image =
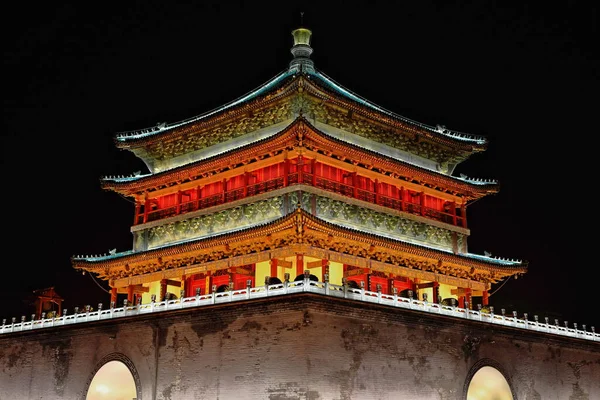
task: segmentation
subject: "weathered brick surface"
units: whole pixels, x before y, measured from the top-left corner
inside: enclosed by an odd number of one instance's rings
[[[473,366],[490,362],[505,373],[512,386],[516,399],[600,400],[600,343],[569,339],[413,312],[307,294],[301,294],[147,316],[83,324],[0,336],[0,399],[83,399],[94,372],[108,359],[115,357],[130,360],[141,387],[140,399],[260,399],[281,400],[304,399],[464,399],[464,386]]]

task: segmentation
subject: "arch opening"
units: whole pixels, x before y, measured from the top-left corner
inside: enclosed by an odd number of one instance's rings
[[[268,285],[281,284],[282,282],[279,278],[275,277],[269,277],[268,281]]]
[[[215,292],[218,293],[223,293],[229,291],[229,285],[225,284],[223,284],[218,287]]]
[[[496,368],[489,366],[483,366],[475,373],[469,383],[466,399],[469,400],[514,400],[510,386],[504,375]]]
[[[134,377],[127,365],[120,361],[113,360],[106,363],[96,372],[88,388],[85,400],[133,400],[138,399],[138,396]]]
[[[295,282],[299,281],[303,281],[305,278],[304,274],[301,274],[297,276],[296,277],[294,280]],[[318,277],[312,274],[309,275],[309,280],[312,281],[317,282],[319,281]]]

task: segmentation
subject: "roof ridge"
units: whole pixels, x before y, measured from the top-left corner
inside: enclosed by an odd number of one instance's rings
[[[236,105],[253,98],[269,89],[276,84],[285,78],[295,74],[287,69],[277,74],[269,80],[231,101],[206,112],[181,120],[172,123],[160,122],[154,126],[135,130],[123,131],[115,133],[115,139],[121,141],[153,135],[162,131],[168,130],[203,119],[209,116],[230,108]]]
[[[350,98],[363,104],[367,106],[392,117],[442,135],[456,139],[466,139],[476,141],[483,143],[487,143],[487,138],[482,135],[477,135],[448,129],[443,125],[437,124],[436,127],[408,118],[387,109],[373,102],[345,87],[321,71],[316,69],[315,71],[306,73],[307,75],[314,76],[323,81],[327,84],[347,94]]]
[[[393,162],[402,163],[426,172],[453,179],[457,181],[460,181],[474,185],[488,185],[486,184],[494,185],[498,184],[498,180],[489,178],[490,179],[482,178],[470,178],[463,174],[457,176],[443,173],[433,169],[427,168],[407,160],[398,159],[388,155],[377,152],[369,148],[360,146],[354,143],[335,137],[312,124],[309,120],[302,116],[300,117],[309,127],[314,131],[330,140],[348,145],[357,149],[357,150],[366,152],[376,156],[391,160]]]

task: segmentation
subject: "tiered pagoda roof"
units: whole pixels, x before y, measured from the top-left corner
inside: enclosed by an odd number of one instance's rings
[[[159,141],[169,141],[190,134],[202,134],[205,129],[220,125],[252,113],[253,110],[259,109],[290,96],[297,96],[301,94],[316,96],[323,102],[342,109],[346,112],[356,113],[355,118],[371,119],[400,135],[409,135],[415,140],[419,139],[433,142],[455,148],[457,152],[454,156],[457,161],[462,161],[475,152],[485,151],[488,143],[486,137],[450,130],[440,125],[432,126],[412,120],[387,110],[355,94],[334,81],[318,70],[300,71],[289,69],[282,72],[249,93],[229,103],[209,112],[176,123],[160,123],[153,127],[118,133],[115,138],[116,147],[142,153],[139,149],[151,146]],[[373,135],[372,140],[385,140],[383,131],[381,135]],[[151,155],[144,155],[149,161]]]
[[[203,150],[224,143],[232,144],[252,131],[260,133],[253,135],[254,140],[272,135],[302,114],[319,129],[321,123],[333,130],[339,129],[347,133],[343,136],[347,142],[366,142],[379,144],[380,153],[390,152],[400,159],[403,152],[411,154],[413,159],[429,160],[429,166],[445,174],[451,174],[455,166],[475,153],[484,151],[487,147],[487,138],[450,130],[440,125],[433,127],[396,114],[365,99],[339,84],[315,68],[308,56],[294,51],[303,47],[312,50],[308,44],[299,42],[297,37],[292,52],[295,56],[288,68],[247,94],[215,110],[175,123],[160,123],[153,127],[120,133],[115,136],[115,143],[118,148],[129,150],[145,162],[152,174],[188,164]]]
[[[309,31],[301,27],[294,32],[293,59],[288,68],[251,92],[215,110],[176,123],[161,123],[151,128],[119,133],[114,137],[117,148],[131,151],[147,165],[150,173],[101,178],[102,188],[135,198],[139,203],[145,198],[193,187],[210,176],[248,169],[253,164],[276,157],[287,157],[287,153],[300,154],[367,171],[394,182],[403,182],[463,205],[499,191],[498,181],[451,176],[455,167],[472,155],[487,150],[487,138],[420,123],[387,110],[357,95],[316,69],[310,59]],[[303,246],[303,253],[355,265],[360,265],[385,272],[402,270],[404,275],[445,282],[452,285],[487,290],[490,284],[508,276],[526,273],[527,262],[501,259],[417,244],[339,225],[310,214],[300,209],[251,227],[245,227],[202,237],[190,237],[178,242],[106,255],[72,257],[74,268],[93,272],[117,285],[134,284],[136,275],[165,275],[169,269],[185,268],[187,274],[226,268],[234,257],[250,258],[255,262],[268,260],[278,249]],[[450,227],[460,235],[469,236],[465,227]]]

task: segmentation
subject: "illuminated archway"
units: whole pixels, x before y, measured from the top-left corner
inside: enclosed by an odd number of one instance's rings
[[[493,360],[485,359],[479,361],[472,367],[465,384],[465,400],[517,400],[513,393],[510,383],[503,372],[501,366]]]
[[[84,400],[141,400],[141,389],[139,377],[131,361],[127,357],[122,354],[115,353],[105,357],[99,362],[86,386],[86,390]]]

